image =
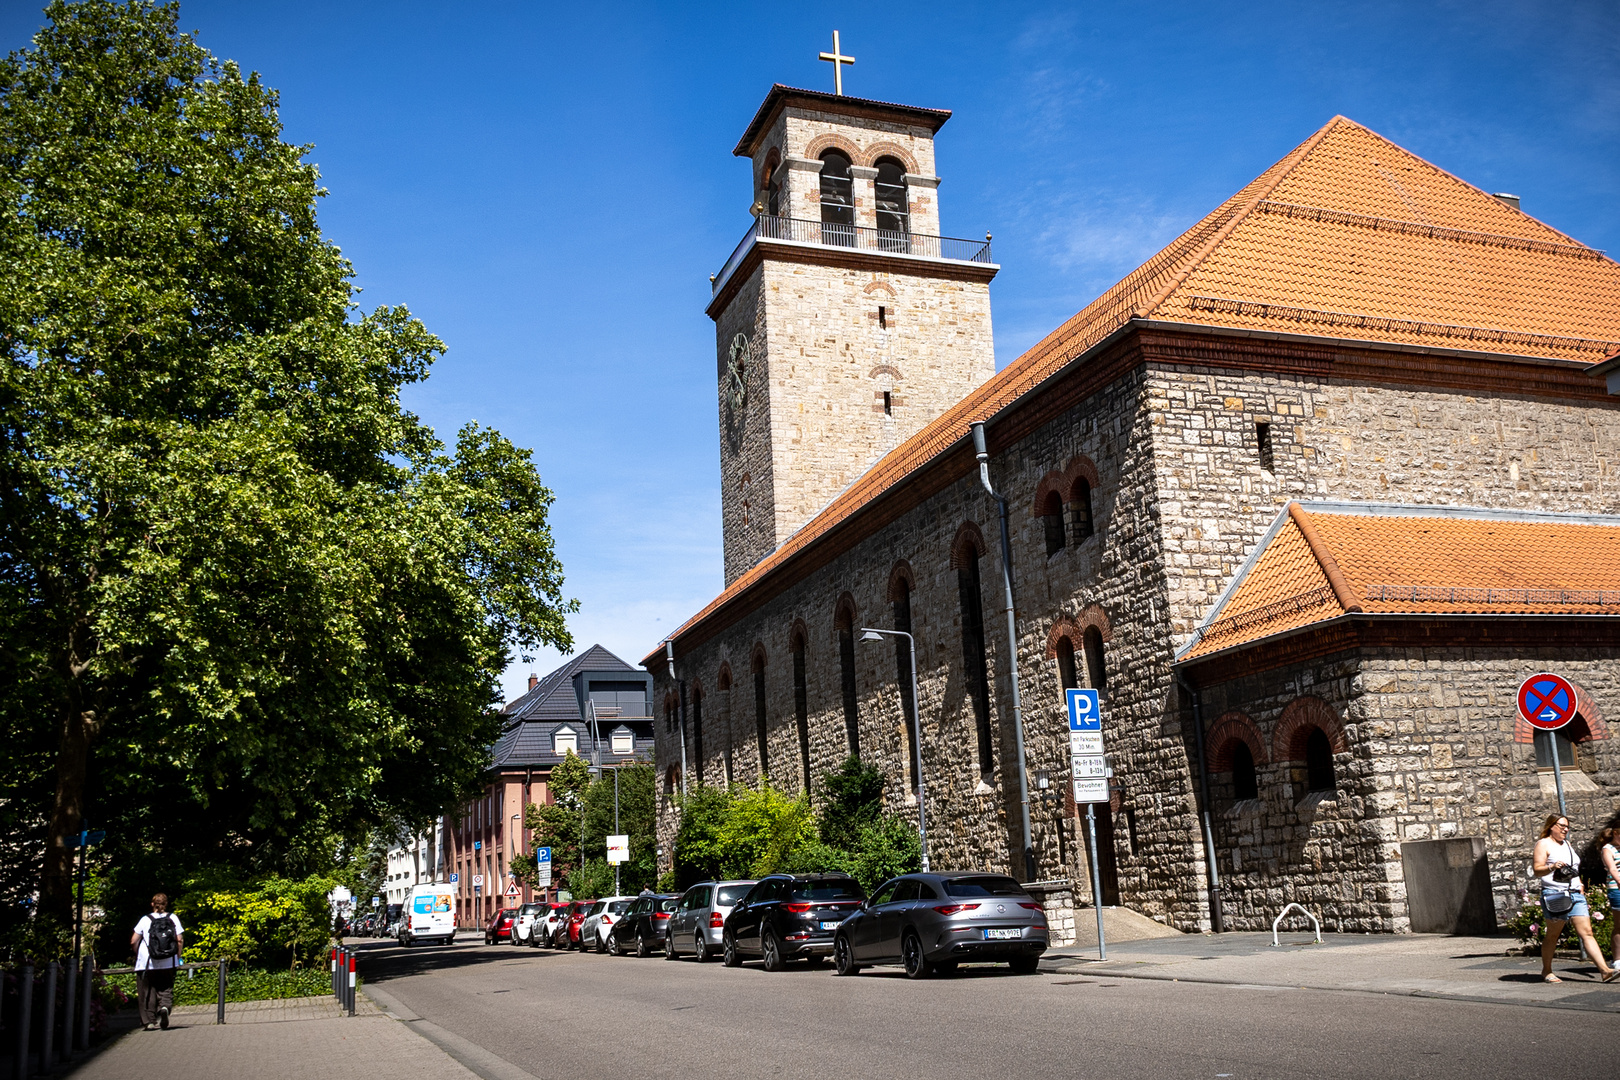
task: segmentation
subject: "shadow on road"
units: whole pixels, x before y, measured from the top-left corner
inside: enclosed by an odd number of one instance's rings
[[[555,951],[505,945],[488,946],[474,940],[447,946],[414,945],[408,948],[389,942],[368,943],[358,947],[360,968],[367,980],[380,982],[438,971],[446,971],[512,960],[542,963],[566,955]]]

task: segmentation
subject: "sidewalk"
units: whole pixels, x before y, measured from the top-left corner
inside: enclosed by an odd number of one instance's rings
[[[127,1080],[150,1077],[171,1080],[281,1080],[298,1075],[334,1080],[478,1080],[477,1075],[360,995],[354,1017],[345,1016],[332,998],[322,997],[229,1004],[225,1026],[214,1025],[215,1005],[176,1008],[168,1031],[130,1031],[71,1072],[72,1080]]]
[[[1540,957],[1509,956],[1508,949],[1517,944],[1506,937],[1323,934],[1323,944],[1316,945],[1309,934],[1281,933],[1282,947],[1272,948],[1270,933],[1197,934],[1108,943],[1108,961],[1099,963],[1095,945],[1058,948],[1045,953],[1040,969],[1069,976],[1122,978],[1395,994],[1620,1013],[1620,981],[1604,985],[1589,960],[1557,959],[1552,968],[1564,981],[1558,985],[1540,982]]]

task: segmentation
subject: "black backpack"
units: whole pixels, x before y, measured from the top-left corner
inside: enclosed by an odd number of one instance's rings
[[[147,951],[150,959],[158,960],[171,958],[178,954],[178,941],[173,920],[168,914],[152,915],[146,937]]]

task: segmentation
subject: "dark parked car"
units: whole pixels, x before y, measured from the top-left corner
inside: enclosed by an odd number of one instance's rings
[[[627,911],[612,928],[608,936],[607,948],[610,954],[617,956],[633,948],[637,957],[645,958],[655,949],[663,947],[670,918],[680,900],[680,894],[649,894],[638,897]]]
[[[802,958],[815,965],[832,952],[835,931],[845,918],[858,910],[866,895],[854,879],[844,874],[812,874],[804,875],[773,875],[759,880],[725,919],[723,942],[724,965],[736,967],[746,959],[758,956],[767,971],[780,971],[787,960]]]
[[[900,962],[911,979],[954,970],[960,962],[1008,962],[1017,974],[1032,974],[1048,944],[1048,924],[1042,907],[1013,878],[989,873],[910,874],[885,883],[835,932],[834,957],[838,974],[853,975],[863,964]]]
[[[496,912],[490,919],[486,927],[484,936],[486,944],[494,944],[500,941],[510,941],[512,929],[516,914],[516,909],[504,908]]]

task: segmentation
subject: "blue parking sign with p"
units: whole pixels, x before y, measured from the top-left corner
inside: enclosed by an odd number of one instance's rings
[[[1101,728],[1098,690],[1093,689],[1069,689],[1065,691],[1070,731],[1100,732]]]

